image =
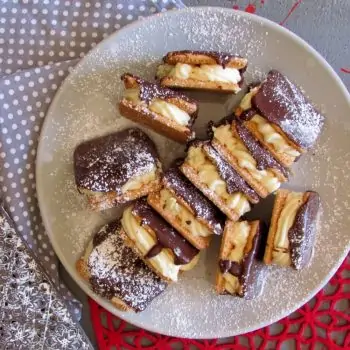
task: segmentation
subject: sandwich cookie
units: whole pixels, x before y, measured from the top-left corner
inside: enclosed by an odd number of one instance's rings
[[[185,143],[195,138],[195,134],[192,127],[198,113],[198,106],[196,102],[183,94],[161,86],[159,84],[148,82],[132,74],[126,73],[121,78],[125,86],[125,91],[122,99],[119,104],[119,108],[121,115],[133,121],[144,125],[163,135],[181,143]]]
[[[180,167],[181,172],[208,198],[224,213],[233,221],[237,221],[242,215],[250,210],[250,203],[256,203],[260,200],[257,194],[243,179],[220,155],[211,145],[209,141],[200,141],[196,140],[191,143],[188,150],[187,155],[183,163]]]
[[[104,226],[98,231],[89,244],[83,256],[77,263],[76,267],[80,275],[85,279],[90,282],[91,287],[95,293],[110,300],[112,304],[122,311],[132,311],[139,312],[144,310],[151,302],[155,298],[163,292],[167,288],[167,283],[162,280],[135,254],[133,250],[125,245],[123,239],[119,236],[122,229],[119,219]]]
[[[147,204],[146,199],[140,199],[124,210],[121,221],[123,228],[122,236],[130,247],[132,247],[137,254],[163,279],[167,281],[177,281],[180,270],[188,270],[193,268],[197,262],[199,257],[199,251],[186,240]]]
[[[277,192],[275,200],[264,258],[265,264],[274,264],[282,266],[290,266],[298,270],[304,268],[309,262],[311,258],[315,239],[317,221],[320,208],[320,198],[318,193],[312,191],[302,192],[294,192],[284,189]]]
[[[226,118],[224,123],[216,127],[212,126],[212,139],[211,144],[225,159],[244,179],[256,192],[260,197],[265,198],[271,193],[275,191],[280,187],[281,183],[288,180],[288,173],[287,169],[277,162],[267,149],[262,146],[261,144],[245,126],[240,122],[233,119]]]
[[[243,80],[243,75],[247,66],[247,59],[234,55],[228,53],[211,51],[196,51],[185,50],[170,52],[163,58],[163,63],[158,67],[156,76],[159,80],[161,85],[176,88],[193,89],[206,90],[224,93],[236,93],[240,91]]]
[[[243,123],[252,133],[271,153],[280,163],[287,167],[291,166],[300,156],[313,146],[320,134],[324,123],[324,118],[308,100],[298,87],[296,87],[286,76],[275,70],[269,72],[266,80],[257,86],[252,87],[242,100],[235,113],[243,122]]]
[[[110,208],[122,203],[142,197],[153,191],[157,191],[161,185],[161,177],[162,171],[156,148],[152,140],[144,133],[140,129],[134,128],[124,130],[81,143],[75,150],[74,155],[74,161],[75,181],[79,192],[86,195],[89,203],[93,210],[102,210]]]
[[[214,205],[211,201],[206,198],[179,170],[177,166],[173,166],[164,174],[163,181],[163,188],[158,192],[154,192],[148,195],[147,200],[149,204],[185,238],[198,249],[203,249],[208,247],[212,234],[221,235],[224,227],[224,216]]]
[[[241,221],[237,222],[227,221],[225,227],[222,241],[220,251],[216,284],[216,290],[218,294],[228,294],[241,297],[248,299],[252,299],[258,297],[262,292],[266,275],[266,270],[262,263],[260,253],[260,242],[264,233],[264,225],[258,220],[254,221]]]

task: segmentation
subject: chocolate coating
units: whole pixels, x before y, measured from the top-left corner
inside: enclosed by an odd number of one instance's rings
[[[212,51],[204,51],[186,50],[182,50],[180,51],[175,51],[171,52],[163,58],[164,62],[167,62],[167,58],[170,53],[171,55],[178,54],[192,54],[197,55],[195,54],[200,54],[208,56],[212,58],[216,61],[217,64],[221,65],[224,69],[228,63],[229,63],[231,59],[235,58],[239,58],[240,56],[224,52]]]
[[[279,163],[274,158],[268,150],[263,147],[260,143],[242,123],[236,122],[234,125],[239,136],[241,140],[247,148],[257,163],[257,170],[263,170],[271,168],[280,171],[288,179],[288,170]]]
[[[220,259],[219,261],[219,265],[221,273],[223,273],[223,274],[228,272],[234,276],[239,277],[241,276],[243,272],[243,268],[242,264],[237,262],[228,260]]]
[[[131,249],[125,245],[119,234],[121,227],[119,220],[103,226],[93,239],[93,248],[88,260],[88,268],[91,276],[90,282],[94,291],[98,294],[109,299],[113,297],[119,298],[136,311],[141,311],[145,309],[152,300],[166,289],[167,284],[163,281],[155,274],[151,270]]]
[[[147,204],[146,199],[141,199],[136,201],[132,210],[132,214],[142,219],[141,220],[141,225],[146,225],[153,230],[157,238],[157,245],[170,249],[174,254],[175,258],[174,261],[175,265],[181,265],[188,264],[200,252],[186,240]]]
[[[276,70],[271,70],[268,74],[267,78],[261,85],[257,93],[252,99],[252,106],[260,112],[258,113],[272,123],[278,125],[291,140],[304,149],[308,149],[314,144],[322,129],[324,122],[324,118],[307,99],[301,91],[282,74]]]
[[[308,194],[308,199],[299,209],[297,213],[293,224],[288,232],[288,236],[290,244],[292,266],[297,269],[301,269],[307,265],[311,257],[315,235],[317,218],[320,205],[320,197],[318,193],[310,191]]]
[[[136,176],[143,175],[152,171],[157,164],[158,156],[154,143],[146,134],[139,129],[135,128],[131,128],[84,142],[77,147],[74,153],[74,157],[75,179],[77,187],[98,192],[108,192],[112,191],[121,194],[121,189],[123,185]]]
[[[192,183],[184,177],[177,167],[171,167],[165,174],[163,180],[165,187],[166,187],[174,191],[174,193],[188,204],[192,209],[197,217],[199,217],[206,221],[213,231],[213,233],[218,235],[222,234],[224,226],[224,218],[220,211],[203,195],[202,195]]]
[[[219,173],[222,178],[226,183],[228,193],[233,194],[237,192],[241,192],[243,193],[256,202],[259,201],[259,197],[257,194],[246,182],[220,155],[209,143],[205,143],[203,148],[205,152],[209,158],[215,165]]]

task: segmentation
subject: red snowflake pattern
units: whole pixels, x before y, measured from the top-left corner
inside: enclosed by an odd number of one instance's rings
[[[318,348],[323,349],[350,349],[350,256],[348,256],[326,288],[318,293],[314,298],[294,313],[276,323],[273,328],[269,326],[246,334],[235,337],[226,342],[219,340],[195,340],[169,337],[149,332],[130,325],[114,316],[90,299],[91,317],[98,344],[100,350],[121,349],[134,350],[138,349],[157,350],[170,350],[174,349],[193,350],[240,350],[257,349],[261,350],[270,349],[280,350],[286,344],[290,344],[293,348],[302,350]]]

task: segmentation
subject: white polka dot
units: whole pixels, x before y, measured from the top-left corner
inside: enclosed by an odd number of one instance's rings
[[[123,7],[123,5],[121,4],[117,4],[117,9],[122,9]]]

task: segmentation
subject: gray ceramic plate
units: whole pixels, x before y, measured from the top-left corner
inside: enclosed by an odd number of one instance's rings
[[[350,98],[343,84],[323,58],[303,41],[285,29],[263,18],[227,9],[211,8],[192,8],[157,15],[129,25],[102,42],[83,59],[62,85],[50,108],[42,131],[37,160],[37,187],[42,216],[55,251],[66,269],[85,292],[108,310],[129,322],[149,330],[174,336],[200,338],[225,337],[247,332],[274,322],[295,310],[313,296],[329,279],[341,263],[349,248],[349,206]],[[178,284],[174,284],[143,313],[137,314],[119,312],[107,301],[95,295],[75,271],[75,263],[95,229],[118,214],[119,210],[100,213],[93,213],[87,209],[84,200],[75,189],[73,175],[72,156],[75,146],[83,140],[123,128],[133,124],[120,116],[116,106],[121,96],[122,86],[119,76],[127,71],[152,79],[157,63],[166,52],[180,49],[193,49],[226,51],[249,57],[250,67],[246,75],[248,81],[259,79],[272,67],[279,69],[304,89],[309,97],[328,117],[325,129],[317,147],[301,159],[294,168],[294,175],[288,186],[298,190],[312,189],[320,192],[323,202],[323,215],[311,265],[302,272],[269,268],[265,292],[255,301],[246,301],[226,296],[217,297],[213,290],[218,249],[218,239],[202,256],[198,267],[183,276]],[[240,98],[197,93],[193,95],[200,99],[200,114],[195,128],[202,136],[207,120],[220,118],[230,111]],[[146,132],[155,140],[165,165],[183,152],[183,147],[151,132]],[[271,208],[272,198],[257,207],[254,213],[267,217]]]

